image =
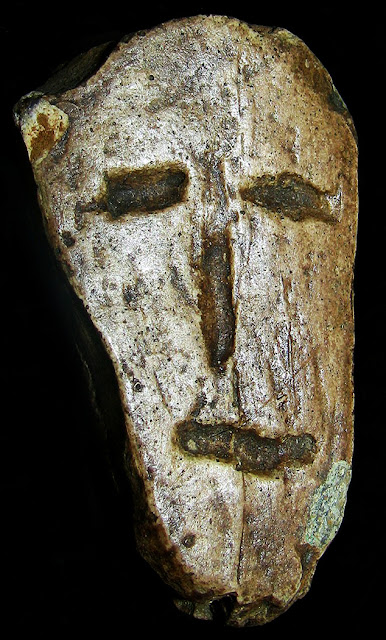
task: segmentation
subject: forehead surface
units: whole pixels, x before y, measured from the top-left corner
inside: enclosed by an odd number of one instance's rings
[[[158,27],[147,33],[143,32],[120,44],[101,68],[88,82],[61,96],[63,110],[68,113],[68,102],[73,104],[70,127],[76,139],[93,151],[92,165],[96,173],[123,166],[127,168],[179,159],[183,162],[200,164],[210,154],[212,162],[231,160],[232,172],[251,173],[255,175],[289,171],[299,173],[322,190],[338,188],[338,174],[352,150],[354,141],[345,116],[346,111],[326,71],[315,57],[299,39],[283,29],[271,30],[260,27],[253,28],[234,19],[199,16]],[[326,128],[334,133],[333,137],[325,137]]]

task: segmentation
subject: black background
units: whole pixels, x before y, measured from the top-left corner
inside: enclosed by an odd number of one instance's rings
[[[1,573],[0,629],[6,639],[27,632],[69,637],[73,634],[103,632],[111,639],[146,633],[185,634],[192,630],[209,637],[221,632],[223,636],[274,637],[291,631],[300,637],[367,630],[375,623],[383,623],[384,534],[380,531],[385,501],[384,462],[385,401],[384,350],[385,306],[385,232],[383,186],[384,156],[384,16],[369,3],[351,5],[313,3],[302,9],[292,4],[280,9],[275,3],[239,2],[233,3],[160,3],[136,8],[130,3],[63,3],[47,6],[26,2],[14,2],[0,21],[2,48],[2,158],[5,197],[0,214],[2,222],[1,315],[3,320],[1,362],[3,400],[1,427]],[[33,178],[22,139],[12,122],[11,107],[21,96],[42,84],[58,65],[94,45],[172,18],[199,13],[227,14],[255,24],[285,27],[304,40],[326,67],[354,119],[359,139],[360,161],[360,218],[355,279],[356,338],[355,360],[356,432],[353,474],[345,516],[340,531],[320,561],[309,594],[278,619],[263,627],[248,629],[222,629],[207,622],[190,619],[175,609],[168,590],[136,553],[130,526],[130,508],[115,492],[96,440],[91,406],[71,331],[71,309],[60,288],[42,233]]]

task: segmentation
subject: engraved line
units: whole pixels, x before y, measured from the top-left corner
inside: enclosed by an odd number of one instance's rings
[[[289,365],[291,377],[291,383],[293,395],[293,400],[295,408],[297,404],[297,397],[295,383],[294,367],[293,360],[293,345],[291,331],[291,323],[290,321],[288,332],[288,353]]]
[[[241,530],[239,547],[238,552],[238,557],[236,575],[237,584],[240,584],[241,580],[241,572],[242,552],[244,540],[245,527],[246,505],[246,498],[245,494],[246,490],[245,485],[245,477],[244,472],[241,472],[242,478],[242,523]]]
[[[155,370],[153,370],[153,374],[156,382],[156,385],[160,393],[162,401],[162,403],[167,410],[170,416],[171,415],[172,417],[172,413],[167,402],[161,385],[157,374]]]
[[[305,367],[314,357],[316,352],[320,347],[320,345],[313,348],[311,355],[302,363],[298,369],[294,371],[294,377],[295,379],[298,375]],[[265,402],[260,405],[262,409],[278,396],[276,394],[272,394]],[[286,389],[290,389],[292,384],[292,379],[291,382],[282,386],[279,392],[280,394]]]

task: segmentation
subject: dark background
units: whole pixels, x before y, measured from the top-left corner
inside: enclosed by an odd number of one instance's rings
[[[101,631],[113,639],[143,633],[185,634],[192,630],[209,637],[220,632],[225,636],[271,637],[291,631],[301,637],[367,630],[375,623],[382,625],[384,588],[384,533],[380,530],[385,504],[384,457],[385,405],[384,346],[385,312],[385,232],[382,152],[384,128],[384,16],[369,3],[348,6],[313,3],[303,10],[292,4],[281,10],[273,3],[237,2],[233,4],[208,2],[173,5],[166,2],[135,9],[131,3],[62,3],[48,7],[28,2],[13,2],[0,20],[2,51],[2,172],[6,199],[1,208],[2,225],[1,312],[3,320],[1,364],[3,398],[1,428],[1,573],[0,630],[5,638],[16,637],[23,631],[54,637]],[[324,64],[353,117],[359,138],[360,160],[360,218],[355,279],[356,337],[355,363],[356,431],[353,478],[342,528],[320,561],[309,594],[277,620],[263,627],[239,630],[221,628],[185,617],[173,607],[169,590],[136,554],[130,526],[130,507],[116,494],[99,448],[90,401],[71,333],[71,307],[62,292],[42,233],[32,174],[22,139],[12,122],[11,107],[21,96],[42,84],[58,65],[94,45],[169,19],[199,13],[227,14],[255,24],[286,27],[302,39]]]

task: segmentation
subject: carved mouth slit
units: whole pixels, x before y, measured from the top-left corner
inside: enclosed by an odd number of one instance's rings
[[[317,451],[315,439],[312,435],[305,433],[301,435],[287,435],[282,438],[271,438],[259,436],[253,428],[244,429],[236,425],[219,424],[215,425],[202,424],[195,421],[188,421],[179,424],[177,428],[177,443],[183,451],[194,456],[206,457],[229,463],[235,466],[236,470],[253,473],[262,473],[275,470],[286,464],[309,464],[313,462]]]

